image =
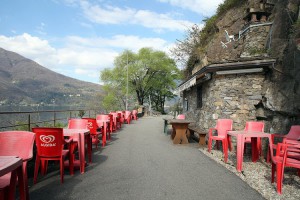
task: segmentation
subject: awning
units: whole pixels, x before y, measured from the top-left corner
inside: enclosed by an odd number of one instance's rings
[[[193,77],[187,81],[185,83],[181,85],[177,88],[176,87],[175,93],[179,94],[180,92],[185,90],[195,85],[196,83],[196,76]]]

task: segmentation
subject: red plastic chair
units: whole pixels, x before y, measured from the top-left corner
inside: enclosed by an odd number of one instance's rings
[[[125,111],[125,121],[128,123],[126,124],[130,124],[132,116],[130,111]]]
[[[118,115],[117,120],[117,128],[118,126],[120,130],[121,129],[122,123],[121,121],[122,115],[121,113],[117,113],[117,117]]]
[[[273,149],[274,149],[272,141],[271,141],[269,146],[272,163],[272,168],[271,181],[272,183],[274,182],[275,170],[276,172],[277,193],[282,194],[282,184],[284,176],[284,168],[287,167],[297,168],[298,170],[298,176],[300,176],[300,159],[299,161],[300,155],[300,142],[294,140],[290,142],[289,141],[285,141],[285,143],[278,143],[276,146],[276,153],[274,156]]]
[[[123,124],[125,120],[124,112],[122,111],[117,111],[117,113],[120,113],[121,117],[120,115],[120,120],[121,124]]]
[[[294,141],[300,140],[300,125],[294,125],[292,126],[291,126],[290,130],[287,135],[279,134],[271,134],[271,138],[273,146],[273,150],[275,150],[277,145],[275,143],[275,139],[280,140],[281,138],[281,142],[282,142],[287,139],[290,140],[296,140]],[[268,148],[267,157],[267,162],[270,162],[270,148]]]
[[[89,131],[90,129],[90,134],[92,142],[96,147],[96,149],[98,149],[98,145],[100,142],[99,137],[101,133],[98,126],[95,118],[82,118],[88,120],[88,126],[87,124]]]
[[[70,118],[68,122],[68,128],[71,129],[89,129],[88,125],[88,121],[87,119],[77,118]],[[85,138],[87,142],[87,149],[89,161],[91,164],[92,160],[92,153],[91,136],[89,135],[88,134]],[[74,143],[79,141],[78,138],[73,138]]]
[[[103,127],[102,130],[103,134],[102,132],[102,138],[103,146],[105,145],[105,141],[103,140],[104,134],[105,133],[106,133],[106,137],[109,141],[111,139],[110,132],[110,121],[111,119],[109,115],[103,114],[99,114],[96,116],[96,120],[97,124],[99,127]],[[104,126],[105,124],[106,128]]]
[[[114,112],[111,112],[108,114],[112,115],[113,122],[112,125],[112,130],[115,131],[118,129],[117,123],[118,113]]]
[[[262,132],[263,134],[264,130],[264,122],[252,121],[248,121],[247,123],[246,121],[245,129],[243,130],[248,131],[253,131]],[[262,151],[261,138],[257,138],[257,148],[260,156],[262,155]],[[251,138],[247,137],[249,138],[245,138],[245,143],[250,143],[251,145]]]
[[[215,128],[210,128],[209,131],[208,150],[210,152],[211,152],[212,146],[212,140],[216,140],[217,148],[218,150],[219,148],[219,141],[223,141],[222,142],[224,157],[224,161],[226,164],[228,157],[228,145],[231,152],[231,138],[227,136],[227,131],[231,131],[233,122],[231,119],[219,119],[218,118],[217,123]],[[215,130],[217,131],[217,135],[213,135],[213,130]]]
[[[121,124],[120,117],[121,119],[121,114],[116,112],[114,112],[110,114],[113,114],[115,126],[116,131],[117,130],[121,128]]]
[[[180,119],[185,119],[185,115],[184,114],[180,114],[175,118]]]
[[[71,154],[73,153],[72,139],[65,140],[64,137],[62,128],[37,127],[38,128],[32,128],[32,132],[36,133],[36,138],[35,140],[37,149],[35,165],[34,176],[34,185],[37,181],[38,172],[41,164],[41,171],[42,175],[45,175],[47,171],[48,160],[55,160],[60,161],[60,167],[61,183],[65,182],[64,181],[64,168],[65,164],[64,163],[67,156],[69,157],[68,162],[70,174],[73,174],[73,158]],[[64,145],[68,144],[68,150],[64,149]]]
[[[138,119],[137,114],[138,114],[137,110],[132,110],[132,119],[137,120]]]
[[[16,156],[23,159],[23,171],[24,181],[26,193],[26,198],[29,199],[28,181],[27,168],[27,162],[32,159],[33,155],[33,146],[35,138],[35,133],[26,131],[7,131],[3,132],[0,132],[0,156]],[[5,194],[10,183],[10,174],[9,174],[0,178],[1,182],[1,187],[3,190]],[[3,195],[8,196],[8,193]]]

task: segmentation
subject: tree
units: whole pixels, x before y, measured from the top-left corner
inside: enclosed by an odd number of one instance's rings
[[[127,90],[128,88],[128,96],[133,97],[128,100],[134,101],[136,99],[140,106],[149,101],[149,96],[152,104],[154,103],[156,110],[163,111],[164,102],[167,98],[171,98],[173,96],[171,92],[176,86],[175,80],[179,79],[180,75],[179,71],[175,64],[174,60],[170,59],[163,51],[155,51],[150,48],[142,48],[136,54],[128,50],[121,53],[115,60],[113,69],[106,69],[101,72],[101,79],[104,83],[106,88],[110,88],[106,91],[113,95],[109,96],[114,99],[108,100],[108,97],[103,100],[107,102],[115,102],[110,104],[116,105],[116,102],[120,102],[126,105]],[[127,72],[128,74],[128,83],[127,80]]]
[[[194,62],[197,60],[198,56],[198,49],[201,45],[201,27],[196,24],[195,23],[192,27],[187,29],[185,36],[186,37],[182,40],[177,39],[176,44],[175,42],[175,47],[171,49],[171,54],[175,57],[176,61],[184,65],[184,66],[188,66],[190,62]],[[190,63],[193,64],[195,63]]]

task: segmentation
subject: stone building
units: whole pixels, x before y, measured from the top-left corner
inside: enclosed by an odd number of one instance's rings
[[[300,1],[292,0],[283,1],[269,0],[249,0],[240,7],[229,10],[217,21],[218,32],[207,46],[205,52],[200,54],[201,61],[197,63],[192,71],[192,75],[178,86],[177,91],[180,95],[183,107],[183,112],[188,118],[196,121],[195,125],[206,133],[210,127],[214,127],[217,119],[226,118],[234,119],[233,129],[238,130],[244,129],[245,121],[260,120],[265,121],[265,132],[273,132],[286,133],[291,125],[300,123],[300,56],[299,41],[300,30],[295,30],[290,34],[294,24],[298,19]]]

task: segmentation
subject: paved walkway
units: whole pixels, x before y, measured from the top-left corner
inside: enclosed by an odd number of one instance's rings
[[[163,122],[162,117],[146,117],[141,118],[129,125],[124,125],[121,130],[112,135],[112,141],[105,147],[93,152],[93,163],[88,166],[85,174],[81,175],[77,169],[75,176],[70,176],[66,170],[65,184],[60,184],[59,170],[52,173],[50,173],[44,178],[40,178],[38,183],[30,188],[30,196],[32,200],[43,199],[60,199],[64,200],[73,199],[130,200],[186,200],[211,199],[215,200],[220,199],[241,200],[252,199],[263,199],[263,197],[235,175],[200,152],[197,143],[185,145],[173,145],[170,137],[163,134]]]

